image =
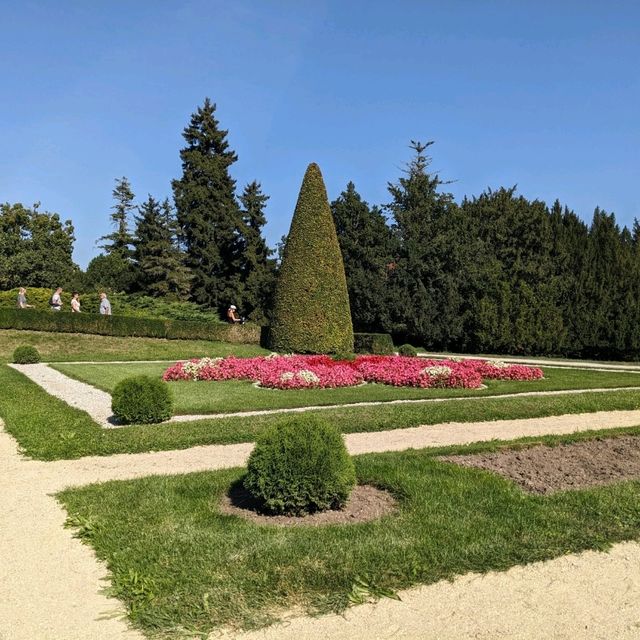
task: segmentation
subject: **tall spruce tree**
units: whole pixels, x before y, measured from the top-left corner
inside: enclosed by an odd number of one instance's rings
[[[403,177],[396,183],[389,183],[388,189],[393,199],[387,208],[395,219],[394,229],[401,247],[397,267],[398,299],[403,302],[394,307],[398,327],[404,326],[404,335],[411,340],[429,347],[445,348],[458,339],[462,331],[463,322],[460,310],[461,299],[457,287],[457,241],[449,226],[449,215],[456,206],[450,193],[439,191],[443,182],[437,174],[428,171],[431,159],[425,152],[434,142],[423,143],[412,141],[410,147],[416,152]]]
[[[90,284],[107,286],[118,291],[130,291],[134,285],[135,276],[133,266],[133,238],[129,230],[129,218],[135,208],[134,201],[135,197],[130,184],[126,176],[116,180],[116,185],[112,192],[114,203],[110,216],[114,231],[100,238],[102,244],[98,246],[104,250],[104,254],[93,259],[88,268],[88,272]]]
[[[175,241],[175,225],[169,200],[166,200],[161,204],[150,195],[147,200],[138,208],[140,215],[136,217],[136,226],[134,242],[134,256],[137,288],[144,293],[153,296],[171,296],[177,298],[185,298],[189,291],[189,273],[184,263],[184,258]]]
[[[368,202],[364,202],[351,181],[346,188],[331,205],[333,217],[344,262],[352,316],[355,329],[367,332],[392,329],[393,325],[391,311],[394,305],[392,293],[394,289],[395,263],[398,251],[398,246],[384,215],[378,207],[369,208]]]
[[[192,299],[198,303],[223,311],[227,306],[242,297],[242,255],[241,214],[235,196],[235,182],[228,171],[237,158],[236,154],[229,148],[226,130],[221,129],[215,115],[216,106],[207,98],[191,117],[190,122],[182,133],[187,145],[180,152],[182,163],[182,177],[172,182],[178,222],[187,253],[187,264],[193,276],[191,290]]]
[[[243,253],[242,274],[243,293],[241,302],[243,312],[254,321],[262,323],[266,321],[269,308],[271,307],[275,284],[275,277],[276,261],[271,257],[274,252],[267,245],[262,233],[266,221],[264,210],[268,197],[261,191],[261,186],[256,180],[246,186],[240,198],[243,226],[242,233],[244,241]]]

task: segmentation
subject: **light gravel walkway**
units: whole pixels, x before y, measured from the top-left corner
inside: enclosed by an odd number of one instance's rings
[[[78,460],[45,462],[20,458],[15,441],[0,428],[0,541],[0,639],[7,640],[134,640],[142,637],[113,614],[121,610],[119,604],[99,592],[106,569],[97,562],[90,548],[73,539],[70,531],[61,528],[66,515],[50,494],[69,486],[119,479],[127,479],[157,474],[173,474],[243,465],[253,444],[194,447],[186,450],[82,458]],[[637,638],[640,628],[631,626],[638,622],[639,545],[618,545],[610,557],[595,553],[569,557],[482,578],[468,576],[404,593],[402,604],[385,601],[376,607],[355,608],[344,618],[334,617],[296,620],[253,637],[278,638],[420,638]],[[358,453],[471,442],[480,440],[608,428],[640,424],[640,411],[620,411],[485,423],[453,423],[367,434],[346,435],[349,452]],[[602,635],[596,622],[612,625],[613,635]],[[554,635],[547,633],[556,622],[561,633]]]
[[[24,374],[48,393],[89,414],[95,422],[104,428],[121,428],[125,425],[116,424],[111,411],[111,395],[88,384],[69,377],[45,364],[41,363],[28,365],[8,365]],[[590,393],[604,393],[622,391],[640,391],[640,386],[626,387],[578,389],[547,391],[531,391],[508,394],[435,398],[376,401],[262,410],[255,410],[238,412],[191,415],[178,415],[171,418],[167,423],[188,422],[236,417],[243,418],[270,415],[339,409],[343,408],[438,403],[456,401],[509,399],[520,397],[557,396]]]
[[[466,354],[447,354],[439,352],[420,352],[417,356],[425,358],[441,359],[455,357],[466,359],[478,359],[494,361],[498,360],[509,363],[555,368],[586,369],[601,371],[623,371],[640,373],[640,363],[603,362],[591,361],[581,361],[565,359],[549,359],[530,357],[490,356]]]

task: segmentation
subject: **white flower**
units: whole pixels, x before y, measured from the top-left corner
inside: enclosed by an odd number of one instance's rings
[[[280,355],[279,354],[275,352],[271,352],[268,356],[265,356],[265,360],[269,360],[280,357]]]
[[[464,361],[464,358],[463,358],[459,356],[452,356],[448,358],[448,360],[454,363],[460,363]]]
[[[433,378],[445,378],[451,375],[452,370],[450,367],[443,365],[439,365],[437,366],[432,366],[422,369],[421,374],[426,375]]]
[[[300,370],[297,374],[298,378],[308,383],[312,383],[314,384],[319,382],[320,378],[316,374],[309,370]]]
[[[491,361],[492,366],[497,369],[505,369],[510,367],[510,364],[507,363],[503,361],[493,361],[492,363]]]
[[[295,375],[293,372],[285,372],[280,375],[280,381],[283,382],[287,382],[293,380],[293,379]]]

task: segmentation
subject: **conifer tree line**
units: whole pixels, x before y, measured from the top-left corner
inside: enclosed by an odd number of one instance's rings
[[[330,205],[343,257],[354,330],[391,333],[397,343],[407,342],[433,349],[482,353],[559,355],[606,358],[640,358],[640,224],[621,228],[612,213],[596,208],[590,225],[584,222],[566,205],[527,199],[512,187],[502,187],[456,201],[438,174],[430,169],[429,143],[411,142],[413,156],[402,174],[388,185],[388,202],[370,206],[351,181]],[[231,302],[260,324],[270,321],[277,268],[276,253],[263,238],[267,197],[256,180],[239,189],[230,172],[237,159],[217,118],[215,105],[207,98],[191,117],[183,132],[182,172],[171,184],[172,199],[136,198],[134,187],[125,176],[115,181],[111,214],[112,232],[98,241],[102,250],[83,274],[71,260],[75,232],[70,221],[62,222],[58,216],[17,204],[0,206],[0,288],[20,286],[106,287],[119,291],[188,300],[222,312]],[[277,245],[277,255],[283,256],[285,238]]]
[[[517,194],[515,187],[491,189],[457,203],[437,174],[429,172],[430,158],[425,151],[432,144],[411,143],[415,154],[402,177],[387,186],[391,200],[382,207],[367,205],[351,182],[331,205],[344,258],[354,325],[360,331],[386,331],[398,339],[433,349],[478,353],[557,355],[604,358],[640,358],[640,224],[636,221],[631,230],[618,226],[614,214],[596,208],[591,225],[584,223],[573,211],[556,200],[551,207]]]

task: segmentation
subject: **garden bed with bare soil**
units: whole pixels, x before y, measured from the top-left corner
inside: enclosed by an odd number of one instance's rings
[[[625,480],[640,480],[640,437],[632,436],[624,436],[606,439],[596,439],[554,446],[542,445],[519,449],[509,449],[490,453],[439,457],[440,460],[457,464],[462,466],[479,468],[495,472],[515,482],[527,492],[542,494],[609,484]]]

